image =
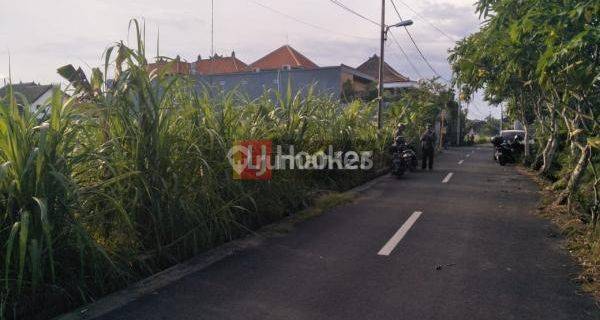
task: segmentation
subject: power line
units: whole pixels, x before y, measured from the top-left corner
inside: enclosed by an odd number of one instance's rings
[[[420,56],[432,72],[436,76],[448,82],[450,82],[441,76],[430,63],[416,43],[416,42],[407,27],[404,27],[411,41],[418,52]],[[328,0],[336,5],[353,14],[364,20],[373,24],[379,26],[380,24],[362,14],[361,14],[345,5],[337,0]],[[393,35],[390,29],[390,33],[396,43],[411,65],[416,71],[416,69],[398,42]],[[403,20],[396,5],[393,0],[389,0],[391,1],[395,11],[402,22]]]
[[[293,16],[253,0],[248,1],[263,8],[283,16],[299,23],[321,30],[331,33],[349,37],[365,39],[371,40],[375,40],[375,38],[368,38],[336,32],[320,26],[301,20]],[[343,9],[364,20],[374,25],[379,26],[379,23],[352,9],[337,0],[328,0]],[[406,27],[405,29],[411,40],[411,41],[419,53],[422,58],[435,75],[447,81],[436,71],[423,54]],[[395,37],[393,33],[391,33],[394,42],[398,47],[416,74],[422,78],[424,78],[410,59]],[[394,8],[400,19],[402,22],[402,19],[396,6],[392,1]]]
[[[431,65],[425,57],[416,43],[410,32],[406,26],[404,28],[411,41],[421,57],[436,76],[440,76],[437,72]],[[404,21],[394,1],[390,0],[391,4],[392,4],[394,9],[400,20],[400,21]]]
[[[409,31],[405,28],[406,32],[414,46],[417,51],[422,59],[433,73],[434,75],[443,79],[443,78],[433,67],[428,60],[424,55],[414,40],[412,36]],[[390,33],[392,33],[390,29]]]
[[[352,9],[340,2],[336,0],[330,0],[332,3],[357,16],[366,21],[378,26],[380,25],[379,23],[363,15]],[[393,34],[392,33],[392,37],[395,43],[398,47],[412,68],[419,77],[424,78],[412,62],[409,57],[400,45],[399,43]]]
[[[336,5],[353,14],[377,26],[381,25],[380,24],[374,20],[367,17],[353,10],[342,3],[336,0],[328,0],[331,2]]]
[[[391,33],[391,36],[393,41],[397,46],[400,50],[415,73],[421,78],[425,78],[418,70],[402,47],[398,41],[393,33]]]
[[[428,60],[424,55],[421,50],[416,43],[412,35],[406,26],[404,28],[411,41],[421,57],[429,68],[433,73],[436,76],[448,82],[450,82],[449,81],[440,75],[433,67]],[[403,20],[399,11],[394,1],[395,0],[390,0],[396,13],[401,21],[403,21]]]
[[[376,38],[365,37],[348,34],[338,32],[304,21],[299,19],[286,13],[273,8],[253,0],[249,0],[249,2],[275,13],[276,13],[289,19],[294,21],[319,30],[325,31],[331,34],[336,34],[342,36],[370,40],[376,40]]]
[[[434,24],[420,14],[403,1],[401,0],[397,0],[405,6],[421,19],[427,23],[441,34],[450,40],[450,41],[455,42],[456,40]],[[395,6],[394,2],[392,1],[392,2],[394,4],[394,8]]]

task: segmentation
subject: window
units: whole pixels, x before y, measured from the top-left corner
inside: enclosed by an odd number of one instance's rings
[[[290,70],[292,69],[291,66],[292,65],[283,65],[282,68],[284,70]]]
[[[219,82],[220,87],[221,86],[225,86],[226,82],[222,80],[220,81]]]
[[[277,84],[275,85],[279,84],[279,83],[278,79],[274,79],[273,82],[273,84]]]
[[[241,85],[247,85],[248,83],[248,81],[246,80],[242,80],[241,83]]]

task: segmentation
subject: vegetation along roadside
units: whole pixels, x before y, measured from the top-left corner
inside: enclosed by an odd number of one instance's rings
[[[48,119],[19,104],[10,89],[6,97],[0,97],[0,232],[2,271],[0,275],[0,318],[46,319],[84,304],[230,240],[303,209],[315,193],[347,190],[365,181],[387,165],[388,147],[398,120],[409,124],[408,139],[415,141],[417,134],[453,99],[452,92],[431,80],[401,102],[393,104],[386,112],[384,129],[378,134],[376,123],[376,102],[358,100],[346,103],[313,94],[310,89],[295,95],[266,92],[260,99],[250,100],[233,93],[198,90],[189,78],[148,70],[142,29],[135,20],[130,24],[138,39],[131,47],[120,41],[104,51],[105,67],[92,69],[88,76],[71,66],[60,68],[58,72],[73,85],[69,96],[54,92]],[[308,152],[317,152],[332,144],[335,150],[373,150],[374,169],[366,171],[327,170],[318,172],[286,170],[277,171],[270,181],[242,181],[233,179],[231,167],[225,156],[234,142],[243,139],[271,140],[274,144],[291,145]]]

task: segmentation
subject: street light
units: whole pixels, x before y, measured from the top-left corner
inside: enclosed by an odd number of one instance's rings
[[[386,27],[386,34],[391,28],[396,27],[404,27],[409,26],[413,24],[413,21],[409,19],[410,20],[405,20],[393,25],[389,26]]]
[[[383,97],[384,86],[383,81],[384,63],[384,52],[385,42],[387,39],[387,35],[390,29],[396,27],[404,27],[409,26],[413,24],[413,20],[405,20],[400,22],[393,25],[387,26],[385,23],[385,0],[382,0],[381,32],[380,55],[379,69],[378,82],[378,112],[377,116],[378,126],[378,130],[382,129],[382,123]]]

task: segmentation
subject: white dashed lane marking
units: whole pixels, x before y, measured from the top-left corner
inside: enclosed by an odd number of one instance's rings
[[[406,221],[400,228],[389,240],[381,249],[378,253],[378,255],[383,256],[389,256],[398,244],[405,236],[420,216],[421,216],[422,212],[420,211],[415,211]]]
[[[449,182],[452,177],[453,177],[454,173],[452,173],[452,172],[448,174],[442,181],[443,184],[444,182],[444,184]]]

